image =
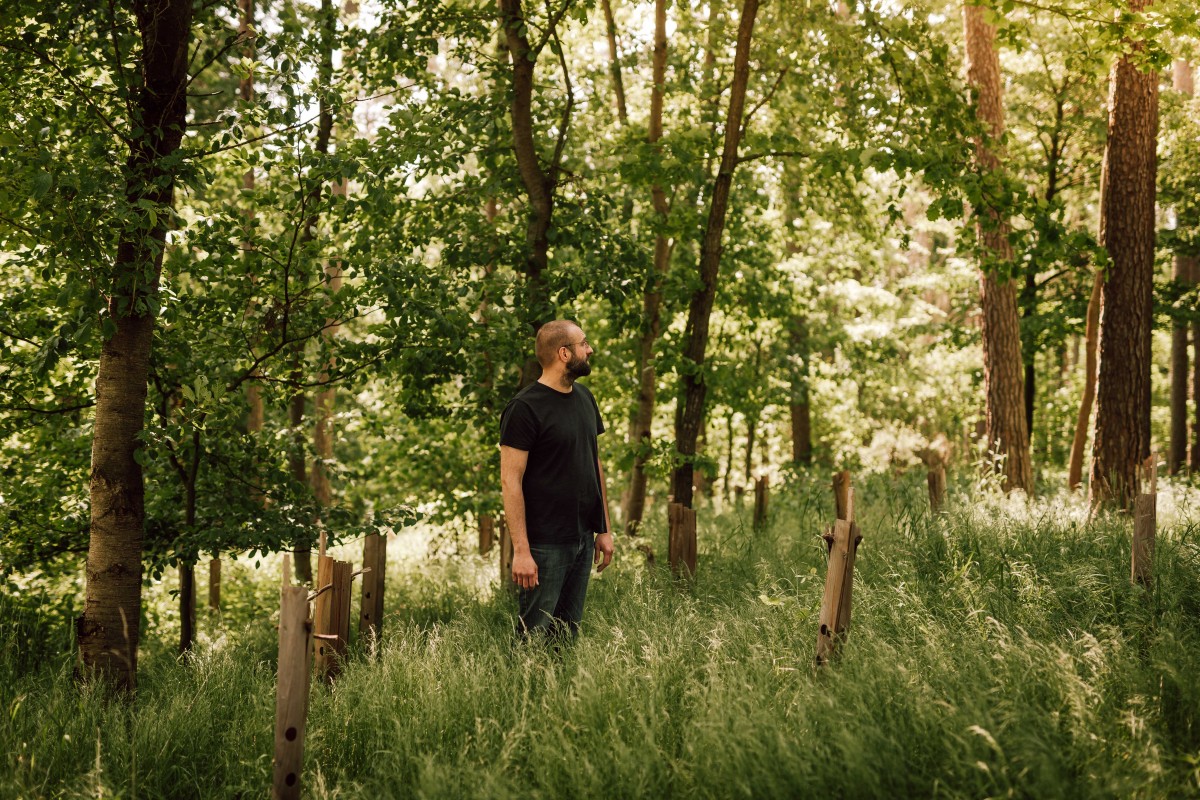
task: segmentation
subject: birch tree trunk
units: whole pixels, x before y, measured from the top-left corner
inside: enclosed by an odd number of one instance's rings
[[[135,457],[144,418],[154,317],[147,304],[157,290],[169,216],[165,211],[173,203],[174,173],[164,163],[180,146],[186,123],[186,85],[192,14],[191,0],[144,0],[133,4],[142,46],[140,57],[140,85],[133,93],[134,124],[139,133],[130,136],[126,192],[132,208],[140,198],[148,200],[157,211],[153,221],[149,214],[123,232],[118,243],[109,308],[116,331],[102,346],[96,384],[96,405],[90,481],[90,533],[87,559],[85,608],[76,625],[82,667],[121,690],[135,690],[141,597],[144,490],[142,470]]]
[[[1131,508],[1139,486],[1139,467],[1150,454],[1150,387],[1153,269],[1155,240],[1156,152],[1158,117],[1158,73],[1141,71],[1133,61],[1144,45],[1130,42],[1132,53],[1121,58],[1110,72],[1108,136],[1104,159],[1100,235],[1111,262],[1103,287],[1099,332],[1099,366],[1096,422],[1090,488],[1092,504],[1113,503],[1123,508]],[[1148,0],[1130,0],[1129,9],[1135,13],[1149,6]]]
[[[1005,491],[1020,489],[1032,494],[1033,486],[1028,433],[1025,420],[1019,309],[1016,288],[1012,280],[985,264],[980,273],[986,407],[986,431],[989,451],[1002,458],[1003,486]],[[968,82],[976,90],[978,119],[987,127],[989,140],[976,140],[976,158],[983,172],[999,173],[1002,168],[999,156],[991,147],[1004,134],[1004,115],[998,54],[995,48],[995,29],[985,21],[983,8],[967,5],[963,10],[966,45]],[[986,259],[1001,267],[1011,263],[1013,256],[1008,237],[1008,224],[994,207],[979,208],[978,236]]]

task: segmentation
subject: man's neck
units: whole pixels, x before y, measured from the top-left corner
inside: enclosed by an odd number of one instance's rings
[[[551,375],[544,372],[538,380],[538,382],[560,392],[569,393],[573,391],[573,387],[574,379],[570,377],[564,372]]]

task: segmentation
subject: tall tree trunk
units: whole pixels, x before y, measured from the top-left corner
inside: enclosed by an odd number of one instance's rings
[[[692,295],[685,331],[684,360],[681,397],[676,409],[675,432],[677,459],[672,481],[674,501],[692,507],[694,463],[697,439],[704,415],[707,386],[703,373],[710,319],[716,292],[724,230],[733,175],[738,162],[738,147],[742,133],[743,113],[749,75],[749,54],[753,30],[758,8],[758,0],[745,0],[739,25],[734,61],[734,73],[725,128],[724,146],[717,175],[712,189],[708,219],[701,247],[699,267],[701,284]]]
[[[1094,277],[1092,293],[1088,304],[1085,333],[1085,376],[1083,390],[1075,427],[1068,471],[1068,489],[1073,492],[1080,486],[1087,435],[1097,382],[1098,362],[1099,324],[1102,299],[1103,275],[1098,269]]]
[[[1031,493],[1033,486],[1029,447],[1029,435],[1024,414],[1020,322],[1016,291],[1013,282],[985,264],[980,274],[986,410],[986,431],[989,451],[1003,457],[1003,487],[1006,491],[1021,489]],[[998,55],[994,45],[995,29],[985,21],[983,8],[968,5],[963,8],[968,80],[977,95],[977,117],[987,126],[988,138],[976,140],[976,159],[985,173],[998,173],[1002,169],[999,156],[990,146],[1004,134],[1004,115]],[[1000,266],[1008,265],[1013,259],[1006,220],[985,200],[985,207],[980,209],[977,230],[985,260]]]
[[[791,375],[791,394],[789,407],[791,419],[792,461],[799,465],[810,465],[812,460],[811,414],[809,396],[809,368],[810,354],[807,321],[803,315],[795,314],[790,319],[788,325],[792,364]]]
[[[1193,474],[1200,473],[1200,321],[1192,322],[1192,339],[1193,351],[1192,368],[1193,372],[1192,383],[1192,396],[1194,407],[1194,417],[1192,427],[1192,442],[1189,459],[1189,468]],[[1200,260],[1192,259],[1192,285],[1200,284]]]
[[[131,209],[143,198],[154,206],[157,217],[152,223],[149,212],[123,231],[118,242],[109,310],[116,331],[102,345],[96,384],[96,405],[90,479],[90,533],[87,559],[85,608],[76,625],[82,666],[121,690],[135,690],[141,604],[142,548],[144,525],[144,488],[142,470],[135,457],[143,427],[154,317],[147,306],[157,289],[174,184],[173,168],[164,163],[179,148],[186,123],[186,85],[192,13],[191,0],[144,0],[134,5],[141,42],[140,84],[133,93],[134,128],[126,170],[126,193]]]
[[[1173,323],[1170,368],[1171,383],[1170,406],[1170,439],[1167,466],[1169,474],[1175,475],[1186,466],[1188,453],[1188,401],[1190,370],[1188,350],[1188,323],[1180,321]],[[1174,89],[1188,97],[1192,96],[1194,89],[1190,64],[1183,60],[1177,60],[1174,66]],[[1176,254],[1173,261],[1173,280],[1185,285],[1191,282],[1196,266],[1196,259]]]
[[[623,125],[627,124],[628,117],[625,92],[621,68],[615,21],[613,13],[611,0],[602,0],[601,4],[605,18],[607,42],[609,51],[610,69],[613,85],[618,120]]]
[[[526,246],[528,250],[525,266],[527,320],[535,333],[553,315],[544,274],[548,267],[549,231],[552,219],[555,186],[573,103],[573,94],[568,82],[568,100],[553,158],[547,170],[543,171],[538,158],[538,149],[534,138],[532,109],[535,65],[539,54],[530,44],[521,0],[499,0],[500,20],[512,70],[512,90],[511,113],[514,152],[531,211],[526,229]],[[540,366],[535,358],[528,358],[522,369],[521,386],[529,385],[540,377]],[[554,31],[547,31],[542,36],[550,36]]]
[[[673,242],[661,229],[656,232],[653,259],[653,270],[643,294],[643,317],[637,357],[639,387],[638,402],[630,438],[637,446],[622,516],[627,534],[635,535],[644,514],[648,480],[645,469],[652,439],[652,423],[656,402],[656,370],[654,360],[654,348],[661,332],[662,283],[668,271]],[[666,29],[666,0],[656,0],[651,102],[649,122],[648,142],[656,146],[663,134],[663,108],[667,52]],[[656,181],[651,188],[653,208],[659,225],[665,225],[670,209],[665,190]]]
[[[185,559],[179,565],[181,626],[179,649],[180,653],[187,653],[192,649],[196,631],[196,588],[193,561]],[[201,431],[198,427],[192,434],[191,463],[185,467],[180,461],[175,463],[183,481],[185,493],[185,508],[184,527],[189,534],[195,530],[198,480],[198,475],[202,457],[202,438]]]
[[[1093,505],[1112,502],[1123,508],[1131,508],[1139,487],[1139,467],[1150,454],[1150,387],[1153,269],[1155,240],[1156,154],[1158,119],[1158,72],[1140,70],[1133,59],[1144,49],[1141,43],[1129,42],[1133,52],[1119,59],[1110,76],[1108,135],[1104,159],[1100,236],[1111,262],[1102,292],[1097,410],[1090,488]],[[1137,13],[1149,5],[1148,0],[1130,0],[1129,9]]]

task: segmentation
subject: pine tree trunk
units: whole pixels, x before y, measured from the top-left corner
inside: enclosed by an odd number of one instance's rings
[[[707,385],[703,375],[710,319],[716,292],[724,230],[733,175],[738,162],[737,154],[742,130],[744,106],[749,74],[749,51],[759,0],[745,0],[739,25],[734,62],[734,73],[726,122],[724,145],[717,175],[712,189],[710,210],[701,248],[699,268],[701,285],[692,295],[686,327],[681,397],[676,410],[675,433],[678,462],[673,472],[672,487],[675,502],[691,509],[693,496],[693,479],[696,444],[704,414]]]
[[[1028,430],[1025,417],[1019,313],[1016,290],[1012,281],[985,265],[980,275],[986,407],[986,431],[989,451],[1003,458],[1003,488],[1007,491],[1018,489],[1031,493],[1033,489]],[[963,12],[967,54],[968,81],[977,93],[977,116],[988,128],[990,141],[976,141],[976,158],[983,172],[1000,172],[1000,158],[989,145],[1004,134],[1004,116],[998,54],[994,48],[995,30],[984,20],[984,10],[976,6],[964,6]],[[1008,226],[997,210],[985,204],[979,211],[978,234],[985,259],[1002,268],[1011,263],[1013,257],[1008,238]]]
[[[1100,236],[1111,262],[1104,285],[1100,322],[1097,412],[1090,487],[1093,504],[1114,503],[1122,508],[1131,508],[1139,486],[1139,466],[1150,453],[1150,389],[1153,269],[1155,240],[1156,150],[1158,120],[1158,74],[1142,71],[1133,62],[1144,46],[1130,42],[1133,53],[1120,58],[1110,74],[1108,137],[1104,160]],[[1136,12],[1149,5],[1148,0],[1130,0],[1130,10]]]
[[[1188,348],[1188,326],[1186,322],[1176,321],[1172,328],[1172,338],[1170,368],[1171,383],[1170,406],[1170,439],[1167,463],[1168,473],[1175,476],[1187,465],[1188,449],[1188,401],[1190,370]],[[1173,86],[1175,90],[1188,97],[1192,95],[1194,89],[1190,65],[1186,60],[1175,61]],[[1176,254],[1173,263],[1173,279],[1186,286],[1191,282],[1197,263],[1195,259]]]
[[[661,332],[661,313],[662,283],[668,271],[673,242],[661,231],[656,233],[652,273],[649,284],[643,294],[643,327],[639,338],[638,363],[639,394],[630,438],[637,446],[622,514],[626,534],[635,535],[644,515],[648,480],[645,469],[652,439],[652,423],[656,402],[656,370],[654,360],[654,348]],[[652,75],[653,79],[648,136],[649,143],[654,146],[663,136],[663,106],[667,49],[666,34],[666,0],[655,0],[655,31]],[[662,186],[656,183],[651,188],[653,207],[660,224],[665,224],[670,210],[666,194]]]
[[[134,93],[134,126],[139,133],[130,137],[126,192],[132,209],[141,198],[155,205],[158,219],[152,224],[147,213],[140,229],[132,229],[118,242],[109,312],[117,330],[103,343],[96,382],[96,405],[90,481],[91,523],[87,561],[85,609],[76,626],[82,667],[121,690],[135,690],[141,604],[142,548],[144,525],[144,490],[142,470],[135,457],[143,427],[154,317],[145,305],[157,290],[169,215],[162,211],[173,203],[174,173],[163,162],[179,148],[186,122],[186,90],[192,7],[190,0],[146,0],[134,5],[143,50],[140,56],[142,83]]]

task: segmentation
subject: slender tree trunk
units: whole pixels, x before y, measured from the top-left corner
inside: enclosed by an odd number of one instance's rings
[[[1200,321],[1192,322],[1192,341],[1193,349],[1192,368],[1193,372],[1192,383],[1192,396],[1194,407],[1194,417],[1192,427],[1192,441],[1189,459],[1189,468],[1193,474],[1200,473]],[[1192,260],[1192,285],[1200,284],[1200,261]]]
[[[512,69],[512,90],[511,113],[514,153],[531,212],[526,229],[526,246],[528,250],[525,266],[527,319],[534,333],[553,316],[544,274],[548,267],[549,231],[551,226],[556,178],[574,97],[568,83],[568,102],[554,155],[548,170],[544,171],[539,163],[539,151],[534,138],[532,110],[535,66],[539,54],[530,44],[521,0],[499,0],[500,19]],[[522,369],[521,386],[529,385],[540,377],[540,367],[535,358],[529,358]]]
[[[1003,457],[1003,488],[1007,491],[1020,488],[1031,494],[1033,487],[1029,448],[1029,435],[1024,414],[1020,322],[1016,291],[1013,282],[985,264],[980,274],[986,406],[986,430],[989,451]],[[998,142],[1005,130],[999,62],[994,43],[996,30],[984,20],[984,9],[968,5],[963,8],[968,80],[977,93],[977,116],[987,127],[990,141]],[[979,210],[978,235],[985,259],[999,266],[1007,265],[1013,259],[1007,223],[996,209],[986,205]],[[982,139],[976,141],[976,158],[985,173],[999,173],[1002,169],[999,156],[991,149],[989,141]]]
[[[1085,379],[1074,434],[1068,471],[1068,489],[1074,492],[1081,484],[1085,448],[1092,407],[1094,402],[1097,379],[1098,361],[1099,323],[1102,299],[1103,277],[1101,272],[1097,271],[1094,278],[1093,289],[1088,306],[1085,333]]]
[[[1175,475],[1187,465],[1188,449],[1188,399],[1190,370],[1188,348],[1188,323],[1178,321],[1173,324],[1170,367],[1171,383],[1170,406],[1170,438],[1167,465],[1169,474]],[[1187,97],[1192,96],[1194,89],[1190,64],[1183,60],[1177,60],[1174,66],[1174,89]],[[1196,259],[1176,254],[1173,261],[1173,280],[1185,285],[1191,283],[1197,264]]]
[[[656,402],[657,375],[654,360],[654,348],[661,332],[661,317],[662,283],[668,271],[673,242],[660,230],[656,233],[653,260],[653,270],[643,295],[643,317],[638,350],[639,393],[632,431],[632,440],[637,446],[622,516],[627,534],[635,535],[644,514],[647,487],[646,464],[652,439],[652,423]],[[655,0],[655,31],[652,75],[653,81],[649,122],[648,141],[655,146],[663,135],[663,107],[667,50],[666,31],[666,0]],[[651,187],[653,208],[659,225],[665,225],[670,209],[664,188],[656,182]]]
[[[692,504],[694,463],[697,439],[703,418],[707,387],[703,374],[710,319],[716,292],[724,230],[733,175],[738,162],[738,147],[742,133],[743,113],[749,75],[749,51],[759,0],[745,0],[739,25],[734,61],[734,73],[726,122],[724,145],[719,168],[712,190],[710,210],[701,248],[699,268],[701,285],[692,295],[685,331],[684,361],[681,398],[676,411],[675,433],[678,462],[673,473],[673,495],[676,502],[690,508]]]
[[[181,626],[179,653],[187,653],[193,648],[196,626],[196,590],[194,562],[184,559],[179,565]],[[179,466],[184,483],[185,495],[185,530],[190,533],[195,530],[198,478],[199,470],[202,459],[202,438],[200,429],[195,429],[192,436],[191,462],[186,468]]]
[[[791,317],[788,325],[792,359],[790,411],[791,422],[792,459],[795,464],[810,465],[812,460],[811,414],[809,396],[809,368],[810,354],[807,321],[803,315],[796,314]]]
[[[627,124],[628,117],[625,92],[621,68],[615,21],[613,13],[611,0],[602,0],[601,4],[605,18],[610,67],[618,120],[623,125]]]
[[[1110,73],[1108,136],[1104,160],[1100,236],[1111,262],[1104,285],[1100,323],[1097,410],[1090,488],[1093,505],[1112,502],[1122,508],[1131,508],[1139,487],[1139,467],[1150,454],[1150,392],[1153,269],[1155,241],[1156,151],[1158,120],[1158,72],[1140,70],[1134,61],[1144,45],[1131,42],[1132,53],[1121,58]],[[1130,10],[1136,12],[1148,7],[1148,0],[1130,0]]]
[[[103,343],[98,370],[90,484],[91,523],[87,561],[85,608],[76,625],[82,667],[123,691],[135,690],[141,604],[142,548],[144,525],[144,488],[142,470],[135,457],[143,427],[154,317],[147,304],[157,290],[170,207],[173,201],[174,172],[163,162],[178,150],[186,122],[187,67],[192,15],[191,0],[144,0],[134,5],[143,50],[140,55],[141,83],[132,96],[136,135],[131,135],[126,174],[126,193],[131,209],[143,198],[156,207],[156,222],[145,213],[141,228],[131,225],[118,240],[109,312],[117,330]]]
[[[746,415],[747,433],[747,437],[744,464],[744,468],[745,482],[747,486],[753,485],[754,481],[753,468],[753,461],[754,449],[756,441],[759,416],[758,412],[753,412]]]

